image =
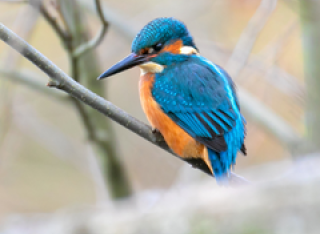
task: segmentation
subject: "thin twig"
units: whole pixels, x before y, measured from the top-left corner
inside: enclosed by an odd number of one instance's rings
[[[61,39],[64,44],[66,44],[67,41],[69,41],[69,37],[67,33],[58,23],[56,18],[50,15],[49,11],[46,8],[43,2],[41,2],[40,7],[40,9],[39,9],[41,13],[46,20],[58,35]]]
[[[88,42],[77,47],[72,54],[73,57],[79,57],[88,51],[98,46],[103,39],[108,29],[109,25],[108,21],[105,19],[100,0],[95,0],[95,3],[98,14],[102,25],[100,30],[94,38]]]
[[[87,89],[75,81],[49,60],[38,51],[19,37],[13,32],[0,23],[0,39],[6,43],[34,64],[60,85],[58,87],[79,100],[97,110],[107,116],[121,125],[154,144],[176,156],[167,145],[160,134],[154,134],[149,126],[136,119],[111,103]],[[235,176],[232,172],[231,177]],[[197,167],[197,164],[192,166]]]

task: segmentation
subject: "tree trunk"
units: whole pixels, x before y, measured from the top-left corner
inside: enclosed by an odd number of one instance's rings
[[[313,145],[313,149],[320,149],[320,123],[319,125],[320,117],[320,68],[319,64],[320,60],[320,0],[300,0],[301,16],[302,37],[304,54],[305,79],[306,89],[307,90],[305,116],[306,123],[307,137],[309,141]]]

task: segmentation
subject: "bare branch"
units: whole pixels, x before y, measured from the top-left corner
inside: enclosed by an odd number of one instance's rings
[[[151,128],[140,121],[130,116],[122,110],[103,98],[98,96],[75,81],[45,57],[10,30],[0,23],[0,38],[9,45],[33,63],[50,77],[58,84],[60,88],[81,101],[91,106],[120,124],[121,125],[138,134],[149,141],[160,146],[166,150],[170,151],[165,144],[160,144],[157,142],[162,142],[162,138],[157,137],[152,133]]]
[[[10,30],[0,23],[0,39],[2,40],[26,58],[33,63],[55,81],[56,81],[60,88],[74,97],[109,117],[121,125],[154,144],[174,155],[167,145],[163,140],[162,136],[158,134],[154,134],[149,126],[136,119],[106,100],[87,89],[75,81],[39,52],[23,40]],[[240,176],[235,179],[239,181]],[[197,168],[197,164],[192,166]],[[233,172],[230,177],[234,177]]]
[[[67,33],[58,23],[56,18],[51,15],[45,6],[43,2],[41,2],[39,9],[41,13],[45,19],[55,31],[65,45],[67,40],[68,42],[69,38],[69,37]]]
[[[93,39],[86,43],[81,45],[77,48],[74,51],[72,55],[74,57],[79,57],[85,53],[86,52],[98,46],[103,39],[108,29],[109,24],[107,20],[105,19],[100,0],[95,0],[96,10],[97,8],[98,15],[102,24],[100,31],[98,33]]]

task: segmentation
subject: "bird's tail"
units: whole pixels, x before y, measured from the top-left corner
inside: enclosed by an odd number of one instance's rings
[[[212,166],[213,172],[218,184],[220,185],[224,185],[228,184],[228,176],[232,161],[228,158],[227,151],[225,152],[218,153],[209,148],[208,149],[208,156]]]

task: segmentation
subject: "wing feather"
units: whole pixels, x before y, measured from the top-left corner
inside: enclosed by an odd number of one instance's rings
[[[152,90],[153,96],[158,103],[168,116],[189,134],[196,139],[210,148],[217,152],[221,152],[227,150],[227,144],[224,135],[234,129],[240,118],[238,104],[234,105],[230,98],[230,94],[227,90],[232,90],[233,97],[237,104],[237,99],[232,81],[228,77],[228,82],[225,82],[224,77],[221,77],[221,72],[216,71],[202,60],[197,59],[188,61],[166,68],[166,73],[158,73]],[[226,88],[226,85],[231,86]]]

